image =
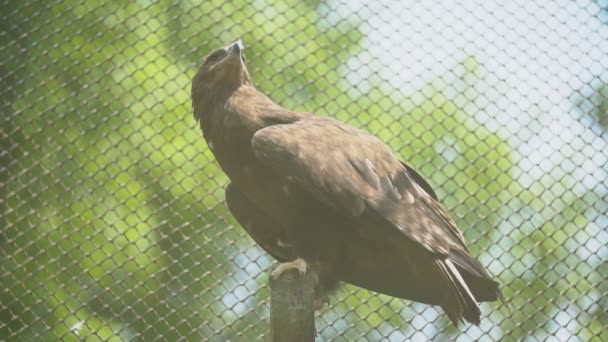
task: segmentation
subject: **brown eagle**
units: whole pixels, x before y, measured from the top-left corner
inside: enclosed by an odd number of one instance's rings
[[[497,283],[491,279],[481,264],[471,255],[457,226],[442,207],[430,186],[415,170],[399,160],[385,144],[374,135],[327,117],[285,109],[257,90],[251,80],[243,53],[244,45],[239,41],[211,52],[194,78],[192,85],[193,115],[199,122],[208,145],[231,182],[226,189],[227,205],[236,219],[259,245],[282,264],[270,276],[275,277],[287,269],[312,270],[316,280],[315,297],[322,301],[343,282],[392,296],[443,307],[454,325],[463,320],[479,324],[481,314],[477,302],[494,301],[501,296]]]

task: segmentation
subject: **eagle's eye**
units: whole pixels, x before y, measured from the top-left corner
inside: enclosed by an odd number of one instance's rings
[[[205,65],[213,64],[223,58],[226,54],[226,52],[222,49],[223,50],[218,50],[209,55],[206,60],[204,64]]]

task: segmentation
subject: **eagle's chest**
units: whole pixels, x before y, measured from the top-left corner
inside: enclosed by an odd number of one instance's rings
[[[292,224],[294,217],[300,216],[298,199],[293,187],[289,184],[288,180],[275,174],[272,170],[260,166],[254,162],[241,165],[231,178],[232,181],[239,185],[244,195],[259,209],[282,225],[287,225]]]
[[[242,190],[243,194],[257,207],[267,215],[281,227],[283,239],[286,244],[292,245],[298,250],[303,250],[313,253],[326,253],[320,250],[337,248],[335,242],[340,240],[340,236],[346,222],[343,216],[317,200],[307,191],[292,183],[288,176],[279,176],[270,169],[252,164],[243,167],[239,179],[232,179]]]

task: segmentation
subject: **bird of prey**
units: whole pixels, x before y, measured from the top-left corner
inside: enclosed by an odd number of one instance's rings
[[[498,285],[469,251],[462,234],[441,205],[428,183],[413,169],[398,159],[385,143],[373,135],[334,119],[309,113],[292,111],[282,107],[256,89],[247,70],[243,43],[239,40],[209,54],[193,79],[192,86],[193,113],[201,128],[207,144],[231,182],[226,189],[226,201],[231,213],[255,241],[268,253],[282,263],[270,276],[276,277],[288,269],[311,270],[315,276],[315,298],[322,301],[343,282],[392,296],[442,307],[455,325],[464,320],[479,324],[481,315],[478,302],[493,301],[501,297]]]

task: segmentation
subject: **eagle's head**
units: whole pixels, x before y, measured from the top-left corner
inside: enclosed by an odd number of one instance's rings
[[[220,99],[229,97],[232,93],[242,85],[251,83],[249,75],[245,64],[246,60],[244,56],[244,46],[240,39],[235,42],[211,52],[206,58],[193,80],[192,87],[193,107],[205,107],[210,100],[216,102]]]

